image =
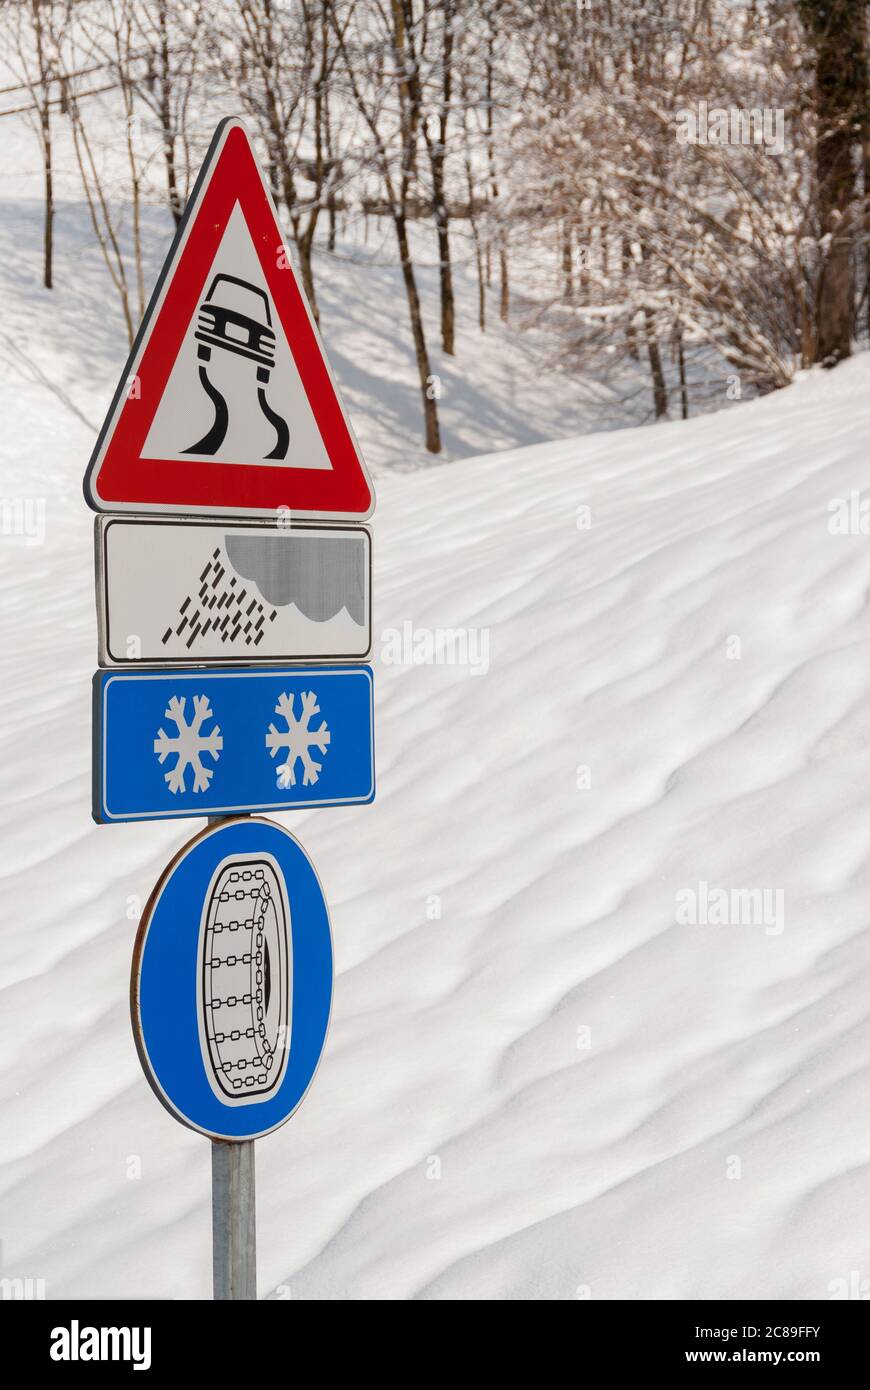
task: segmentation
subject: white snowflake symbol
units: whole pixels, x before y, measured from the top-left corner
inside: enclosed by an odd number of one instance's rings
[[[322,765],[311,758],[310,747],[317,747],[324,755],[332,737],[324,720],[316,730],[309,727],[310,719],[320,712],[315,692],[301,692],[301,711],[298,720],[294,714],[295,696],[282,693],[275,708],[275,712],[283,717],[287,725],[287,731],[278,731],[272,723],[264,739],[273,759],[280,749],[287,748],[287,761],[278,768],[278,785],[283,788],[296,785],[295,764],[298,758],[303,766],[303,786],[312,785],[317,782]]]
[[[193,772],[193,792],[206,791],[215,770],[202,765],[201,755],[207,751],[216,762],[223,745],[223,739],[217,724],[207,736],[201,733],[202,724],[214,717],[207,696],[196,694],[193,698],[194,711],[190,724],[185,717],[186,697],[171,696],[164,715],[176,724],[177,734],[170,738],[161,726],[152,746],[161,765],[170,753],[178,754],[174,766],[163,775],[172,794],[186,791],[185,772],[189,765]]]

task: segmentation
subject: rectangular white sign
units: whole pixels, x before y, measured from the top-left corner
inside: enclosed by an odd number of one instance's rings
[[[292,527],[275,522],[148,518],[105,515],[96,519],[96,543],[100,665],[252,663],[320,659],[360,660],[368,655],[371,643],[371,535],[365,527]]]

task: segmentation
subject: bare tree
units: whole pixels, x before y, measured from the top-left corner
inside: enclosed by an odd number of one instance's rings
[[[599,365],[612,382],[622,360],[643,359],[649,368],[653,414],[662,418],[669,410],[671,389],[678,391],[681,415],[688,413],[691,393],[690,354],[712,372],[727,370],[740,386],[765,391],[784,385],[799,367],[832,358],[825,339],[832,321],[843,353],[855,304],[847,275],[855,250],[852,233],[858,224],[853,161],[848,186],[840,186],[833,224],[829,195],[819,194],[819,169],[831,170],[824,153],[831,139],[808,84],[806,44],[795,10],[775,5],[733,6],[722,0],[652,0],[641,9],[618,3],[582,14],[567,0],[543,0],[533,13],[517,4],[511,16],[530,76],[502,178],[509,192],[503,213],[529,265],[537,258],[561,270],[545,310],[546,322],[562,337],[568,362]],[[581,271],[568,285],[565,249],[550,231],[573,223],[574,248],[585,256]],[[855,145],[857,98],[852,91],[850,141]],[[562,80],[565,73],[583,72],[583,84]],[[850,252],[837,251],[833,225]],[[831,319],[830,298],[840,305]]]
[[[483,333],[486,328],[486,282],[483,245],[480,224],[480,207],[482,199],[478,191],[474,168],[475,150],[480,140],[475,141],[472,131],[472,122],[478,113],[473,109],[470,94],[470,80],[467,67],[464,63],[460,69],[463,154],[463,164],[467,214],[472,236],[477,282],[478,326]]]
[[[134,22],[135,0],[102,0],[97,4],[75,6],[66,35],[71,59],[69,72],[62,77],[64,108],[69,116],[73,147],[93,231],[118,296],[128,339],[131,344],[145,308],[142,217],[146,160],[142,150],[137,105],[137,63],[141,68],[142,54],[137,46]],[[111,73],[110,93],[117,105],[109,118],[102,107],[94,107],[87,90],[81,90],[82,74],[95,67]],[[125,247],[125,225],[130,227]]]
[[[134,9],[134,21],[145,61],[144,73],[137,82],[136,90],[143,103],[153,114],[158,124],[165,171],[167,202],[175,224],[179,224],[189,194],[191,158],[188,128],[190,110],[198,84],[204,83],[204,76],[198,62],[204,19],[203,5],[196,0],[191,4],[182,4],[177,0],[139,0]]]
[[[814,101],[818,127],[815,166],[820,231],[824,242],[818,287],[818,355],[823,364],[831,366],[850,355],[854,290],[853,271],[855,239],[859,224],[856,205],[856,166],[854,155],[868,122],[867,44],[866,40],[867,0],[798,0],[798,11],[814,51]]]
[[[440,453],[441,442],[435,391],[409,237],[410,201],[417,184],[417,157],[423,106],[420,78],[409,43],[404,0],[390,0],[386,7],[374,2],[364,8],[360,5],[339,6],[338,0],[327,0],[330,18],[343,60],[343,75],[371,138],[371,159],[383,185],[388,211],[394,226],[415,351],[424,420],[425,445],[429,452]]]
[[[486,63],[486,97],[485,102],[487,149],[489,169],[489,194],[494,209],[498,210],[499,198],[499,188],[495,156],[494,89],[495,62],[494,57],[495,28],[494,23],[490,29],[489,42]],[[499,309],[500,317],[504,323],[508,321],[510,304],[506,231],[502,228],[499,238],[498,250],[500,273],[500,288]],[[498,221],[496,216],[490,221]]]
[[[434,7],[439,19],[437,38],[437,55],[432,76],[436,85],[434,111],[426,113],[421,123],[430,165],[432,182],[432,206],[436,229],[439,264],[442,348],[445,353],[452,356],[455,352],[455,301],[451,260],[446,167],[448,148],[448,129],[452,107],[454,74],[454,25],[456,17],[456,0],[438,0]],[[419,73],[428,25],[420,24],[419,55],[416,51],[417,45],[413,0],[403,0],[403,15],[411,61]],[[423,14],[426,21],[432,7],[424,0]]]
[[[82,105],[75,81],[67,84],[66,93],[68,97],[77,159],[92,217],[99,211],[101,246],[109,250],[126,317],[137,325],[145,311],[142,222],[147,160],[143,149],[138,93],[137,71],[142,71],[148,56],[142,49],[136,23],[138,0],[102,0],[98,3],[76,7],[76,41],[90,57],[98,59],[113,76],[121,122],[112,125],[112,132],[121,135],[117,145],[124,150],[127,178],[113,201],[107,191],[115,176],[109,159],[102,163],[96,157],[97,147],[93,132],[86,131]],[[132,270],[120,271],[125,261],[119,231],[128,198]]]
[[[211,34],[216,70],[225,77],[229,75],[233,92],[264,142],[274,197],[286,206],[298,256],[302,282],[315,320],[320,322],[313,268],[314,241],[321,213],[332,202],[334,215],[335,184],[339,162],[335,154],[336,131],[329,125],[329,86],[339,50],[323,0],[234,0],[233,7],[217,6]]]
[[[52,113],[58,102],[60,89],[57,80],[62,67],[59,51],[59,36],[62,26],[62,5],[55,0],[24,0],[7,9],[11,42],[7,48],[10,64],[24,90],[28,92],[32,104],[27,113],[32,120],[38,136],[43,168],[43,284],[48,290],[54,286],[54,155]]]
[[[314,240],[321,212],[328,206],[330,214],[330,233],[334,242],[335,188],[339,162],[334,152],[334,132],[329,122],[329,93],[330,83],[339,52],[338,43],[333,41],[332,30],[325,5],[299,0],[302,9],[306,51],[313,55],[310,107],[310,124],[313,143],[313,157],[305,163],[305,171],[312,188],[304,203],[297,200],[289,209],[304,280],[310,287],[309,295],[314,315],[318,318],[312,263]]]

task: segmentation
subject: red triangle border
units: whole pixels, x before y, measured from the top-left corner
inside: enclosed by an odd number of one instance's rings
[[[273,515],[284,507],[303,518],[364,520],[374,509],[374,492],[328,367],[320,339],[286,253],[275,210],[256,161],[248,134],[241,122],[230,118],[219,126],[135,344],[86,475],[84,494],[95,510],[131,510],[178,514]],[[240,204],[266,282],[330,460],[332,470],[214,462],[143,459],[140,455],[187,329],[195,313],[235,203]],[[130,394],[127,384],[135,379],[138,391]]]

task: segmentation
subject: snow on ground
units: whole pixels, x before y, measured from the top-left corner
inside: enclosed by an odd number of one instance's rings
[[[870,359],[863,357],[765,400],[696,421],[571,439],[419,471],[381,473],[374,529],[378,798],[373,806],[286,816],[315,861],[331,905],[338,969],[331,1035],[317,1081],[297,1117],[257,1146],[261,1292],[298,1298],[830,1297],[832,1281],[868,1274],[864,1233],[870,1202],[870,931],[869,537],[829,533],[828,502],[865,485]],[[18,517],[36,533],[45,499],[44,544],[8,533],[0,550],[4,669],[0,701],[2,928],[0,935],[0,1274],[45,1279],[48,1296],[201,1297],[210,1294],[209,1150],[162,1111],[141,1076],[130,1033],[126,992],[137,908],[192,825],[93,826],[89,818],[89,682],[96,658],[90,525],[79,487],[93,431],[39,379],[46,375],[96,424],[121,366],[118,333],[94,256],[67,241],[58,297],[33,291],[35,205],[2,209],[2,493],[34,508]],[[405,339],[391,333],[390,273],[372,271],[372,304],[343,303],[350,279],[327,290],[327,337],[368,447],[399,433],[411,449],[416,405],[400,384]],[[480,392],[457,404],[451,429],[466,442],[566,424],[559,382],[521,398],[508,336],[477,347]],[[388,664],[390,632],[406,624],[487,634],[477,667]],[[700,886],[771,890],[768,923],[680,925],[678,902]]]

